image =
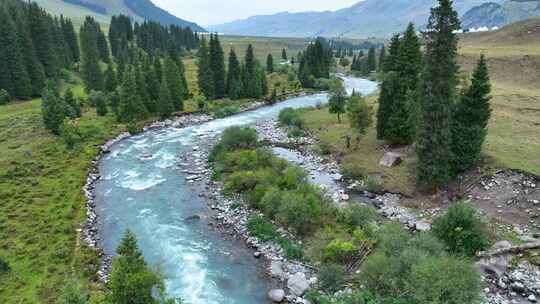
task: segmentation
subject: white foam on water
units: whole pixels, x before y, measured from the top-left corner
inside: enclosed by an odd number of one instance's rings
[[[158,174],[152,174],[147,177],[141,176],[141,174],[135,171],[127,171],[124,178],[119,182],[120,186],[124,188],[133,190],[138,191],[146,190],[166,181],[167,180]]]
[[[157,153],[156,153],[155,157],[157,160],[154,165],[159,168],[163,169],[168,168],[175,165],[176,161],[176,159],[175,155],[169,152],[162,150],[161,150]]]

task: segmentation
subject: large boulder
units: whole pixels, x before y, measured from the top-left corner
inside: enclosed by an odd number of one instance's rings
[[[271,276],[275,278],[284,279],[285,277],[285,273],[283,269],[283,262],[279,261],[271,261],[269,271]]]
[[[301,296],[309,289],[310,285],[309,281],[306,278],[305,274],[303,272],[299,272],[295,274],[291,276],[290,276],[287,282],[287,286],[293,295],[300,297]]]
[[[401,154],[394,152],[386,152],[380,162],[381,167],[382,166],[389,167],[393,167],[399,165],[402,161],[402,159]]]
[[[280,289],[274,289],[269,291],[268,296],[270,300],[276,303],[281,303],[283,300],[285,296],[285,294],[284,290]]]

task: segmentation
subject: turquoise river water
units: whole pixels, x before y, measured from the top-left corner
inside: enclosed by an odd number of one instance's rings
[[[272,284],[266,277],[259,261],[253,258],[253,252],[247,249],[243,243],[209,227],[209,219],[205,216],[199,221],[186,222],[185,218],[195,214],[209,214],[206,199],[198,195],[202,190],[195,184],[189,184],[178,167],[179,157],[186,153],[193,153],[193,146],[202,145],[204,135],[218,134],[228,127],[235,125],[246,125],[277,116],[280,110],[287,107],[305,107],[327,102],[328,94],[320,94],[293,98],[273,106],[264,107],[232,116],[185,128],[169,128],[147,131],[117,143],[108,154],[103,157],[99,167],[102,178],[97,182],[95,190],[101,246],[107,254],[113,254],[124,232],[128,228],[136,234],[141,249],[149,264],[160,269],[164,275],[168,296],[182,299],[188,304],[242,304],[267,303],[266,295]],[[363,94],[372,94],[377,88],[377,83],[357,78],[345,78],[344,84],[350,94],[353,89]]]

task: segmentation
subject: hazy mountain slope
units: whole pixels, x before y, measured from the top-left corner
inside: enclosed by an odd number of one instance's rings
[[[437,0],[364,0],[348,8],[332,12],[281,13],[275,15],[255,16],[243,20],[239,20],[224,24],[209,27],[213,30],[228,34],[295,37],[325,36],[332,37],[338,36],[357,37],[386,37],[404,29],[408,22],[413,22],[419,26],[425,25],[430,12],[430,8],[436,5]],[[474,7],[486,2],[488,0],[455,0],[456,9],[462,14]]]
[[[501,4],[493,3],[487,3],[473,8],[463,15],[462,22],[463,28],[494,27],[494,26],[501,27],[508,24],[536,16],[540,16],[540,1],[536,0],[531,1],[507,1]]]
[[[195,31],[204,31],[204,29],[195,23],[181,19],[156,6],[149,0],[34,0],[45,9],[53,14],[58,15],[62,14],[71,18],[78,24],[88,15],[92,16],[102,23],[106,23],[110,22],[110,16],[121,14],[127,15],[140,22],[146,19],[150,20],[157,21],[163,24],[174,24],[182,26],[189,26]]]

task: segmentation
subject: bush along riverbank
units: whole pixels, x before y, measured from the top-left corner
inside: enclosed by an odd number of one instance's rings
[[[280,302],[287,293],[286,300],[292,303],[473,303],[480,299],[481,282],[480,276],[466,256],[488,245],[481,223],[467,205],[456,205],[453,210],[434,222],[433,232],[419,232],[413,235],[399,223],[383,220],[373,207],[354,202],[339,205],[322,190],[310,183],[304,170],[278,157],[260,142],[255,129],[235,127],[225,130],[222,137],[209,154],[213,177],[220,185],[230,204],[216,208],[242,214],[238,231],[249,233],[248,242],[258,248],[257,256],[261,256],[262,248],[281,248],[275,256],[270,255],[270,273],[286,281],[287,290],[272,290],[269,295],[272,300]],[[227,218],[228,223],[238,218]],[[451,233],[460,227],[460,233]],[[457,251],[456,243],[462,244]],[[299,263],[289,263],[294,259]],[[470,216],[461,217],[462,213]]]

